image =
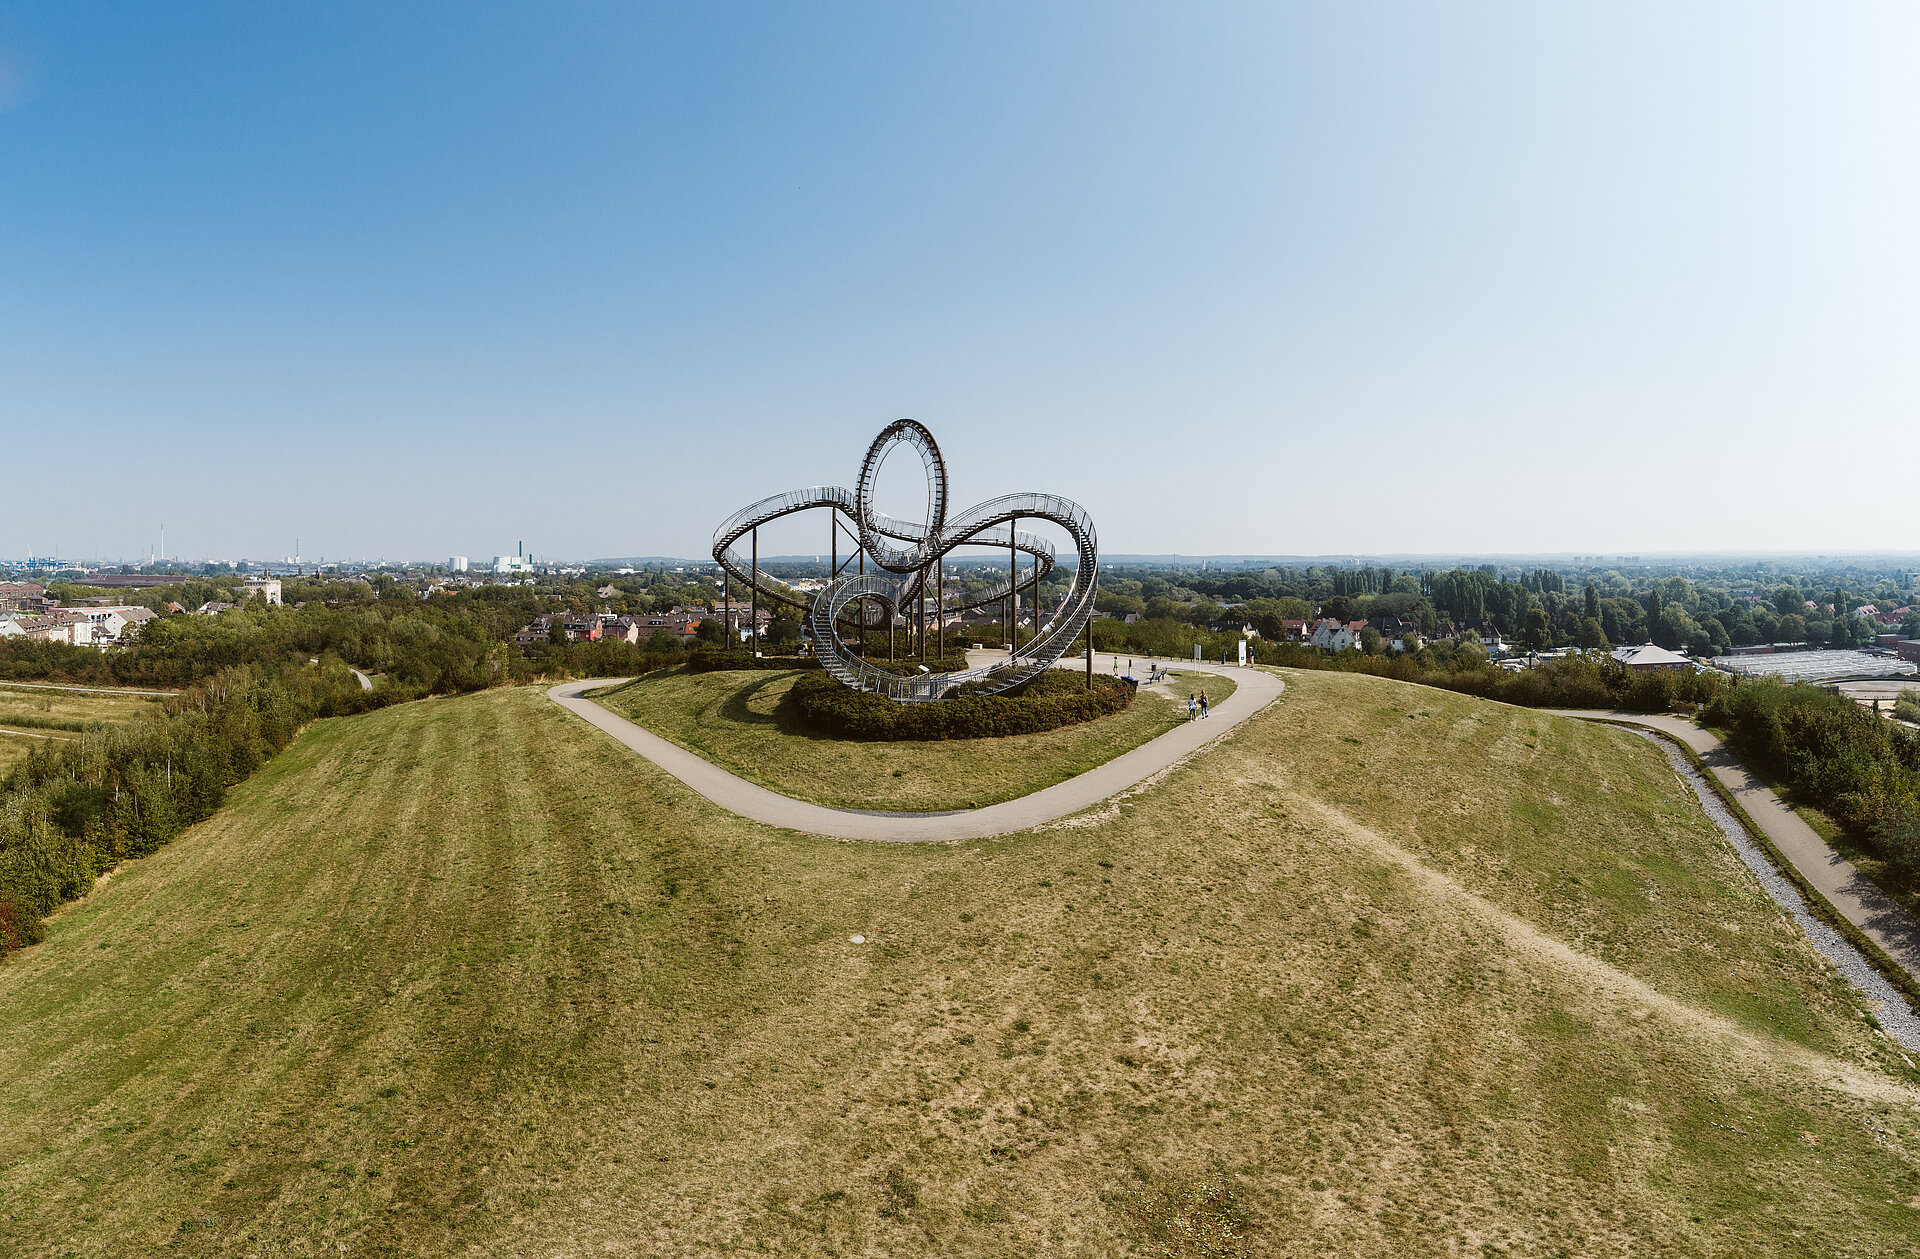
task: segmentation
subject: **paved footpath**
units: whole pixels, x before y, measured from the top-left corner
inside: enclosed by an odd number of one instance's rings
[[[1920,980],[1920,923],[1839,855],[1798,815],[1736,759],[1717,736],[1688,719],[1671,715],[1548,709],[1558,715],[1636,724],[1660,730],[1678,738],[1698,755],[1778,849],[1834,907],[1912,975]]]
[[[1279,697],[1285,686],[1276,674],[1251,668],[1175,660],[1169,667],[1226,675],[1238,684],[1232,696],[1213,706],[1209,720],[1187,722],[1102,765],[1027,796],[980,809],[930,814],[885,814],[840,810],[793,799],[748,781],[585,698],[580,692],[624,681],[614,678],[568,682],[549,689],[547,696],[649,760],[711,802],[759,823],[832,838],[900,842],[958,841],[1020,831],[1084,810],[1150,777],[1220,737]]]

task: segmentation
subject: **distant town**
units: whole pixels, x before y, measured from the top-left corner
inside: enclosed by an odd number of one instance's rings
[[[1264,644],[1306,646],[1328,654],[1417,655],[1424,665],[1447,667],[1477,659],[1518,671],[1570,656],[1601,654],[1628,670],[1704,670],[1818,683],[1892,716],[1911,711],[1920,676],[1919,562],[1912,557],[1677,559],[1579,555],[1549,561],[1457,559],[1452,565],[1288,561],[1263,557],[1123,557],[1104,565],[1092,637],[1095,650],[1159,656],[1258,654]],[[519,652],[536,655],[559,644],[617,642],[683,651],[703,641],[795,650],[801,641],[799,613],[737,596],[713,562],[656,557],[576,562],[537,560],[518,547],[513,553],[433,562],[169,561],[112,565],[31,559],[0,564],[0,636],[112,650],[127,648],[158,617],[222,615],[285,603],[287,589],[325,591],[333,602],[353,582],[374,598],[428,599],[503,586],[550,608],[528,619],[511,638]],[[1069,560],[1011,606],[954,610],[976,592],[1005,578],[1005,562],[957,560],[926,615],[926,630],[957,642],[1001,644],[1064,594],[1073,574]],[[766,559],[761,570],[803,600],[829,579],[826,556]]]

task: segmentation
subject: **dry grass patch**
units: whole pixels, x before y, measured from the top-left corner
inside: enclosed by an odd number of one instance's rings
[[[164,701],[154,698],[0,687],[0,726],[30,724],[36,720],[88,723],[123,724],[158,711],[155,705]]]
[[[229,808],[56,919],[48,942],[0,967],[0,1249],[24,1255],[559,1254],[1323,1255],[1492,1254],[1913,1255],[1920,1193],[1920,1103],[1907,1065],[1733,871],[1656,750],[1630,737],[1375,679],[1306,674],[1280,702],[1097,824],[949,846],[854,845],[773,832],[717,810],[529,689],[433,701],[320,724],[243,788]],[[1730,1002],[1719,969],[1745,976],[1752,1006]]]

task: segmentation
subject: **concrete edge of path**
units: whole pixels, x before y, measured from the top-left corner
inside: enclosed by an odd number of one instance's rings
[[[1174,661],[1174,667],[1230,676],[1237,684],[1233,695],[1213,707],[1210,719],[1184,723],[1099,766],[1031,794],[980,809],[924,815],[884,815],[835,809],[791,798],[748,781],[583,697],[582,691],[624,682],[620,677],[566,682],[548,689],[547,697],[633,750],[711,802],[755,822],[828,838],[893,842],[945,842],[988,837],[1025,830],[1090,808],[1150,777],[1218,739],[1276,700],[1285,689],[1279,676],[1255,668]]]
[[[1641,726],[1671,735],[1693,750],[1775,847],[1828,903],[1915,980],[1920,980],[1920,922],[1839,854],[1774,792],[1749,771],[1712,732],[1687,719],[1671,715],[1595,710],[1541,709],[1550,714],[1611,723]]]

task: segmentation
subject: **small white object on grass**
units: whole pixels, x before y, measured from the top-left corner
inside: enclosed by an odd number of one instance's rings
[[[855,944],[864,944],[867,938],[862,934],[856,934],[849,937],[850,943]]]

